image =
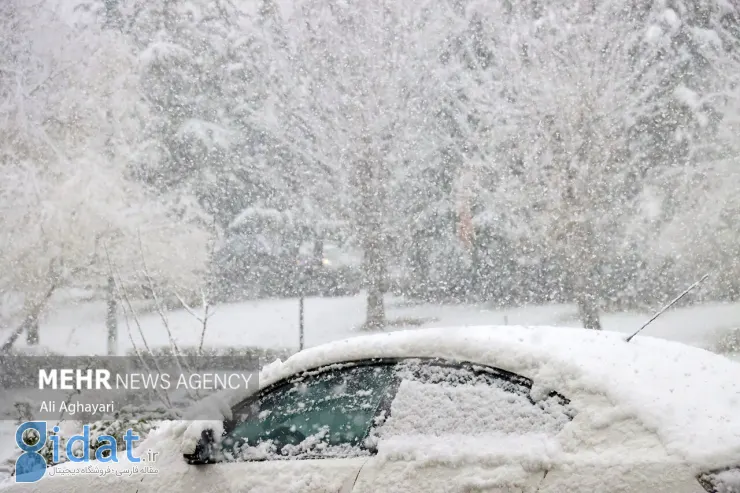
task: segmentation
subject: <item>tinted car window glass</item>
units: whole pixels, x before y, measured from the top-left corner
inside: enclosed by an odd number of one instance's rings
[[[363,443],[393,378],[392,367],[388,365],[363,365],[320,372],[305,376],[269,393],[237,413],[237,425],[228,432],[223,442],[224,459],[228,460],[247,459],[275,459],[283,457],[340,457],[368,454]]]

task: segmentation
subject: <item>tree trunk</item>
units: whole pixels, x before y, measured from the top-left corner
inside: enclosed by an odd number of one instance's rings
[[[43,309],[50,298],[56,289],[57,285],[53,282],[44,294],[35,302],[30,301],[26,304],[23,322],[18,326],[0,348],[0,354],[5,354],[9,353],[16,341],[24,331],[27,333],[27,344],[37,344],[39,341],[38,320]]]
[[[384,271],[385,271],[382,253],[380,250],[379,234],[371,232],[365,246],[366,264],[366,270],[368,283],[367,290],[367,310],[365,328],[368,330],[377,330],[382,329],[385,325],[385,314],[383,294],[384,292]]]
[[[573,291],[578,309],[578,315],[585,329],[601,330],[601,327],[598,308],[598,297],[595,293],[597,292],[595,280],[596,279],[595,270],[588,262],[593,257],[589,253],[590,249],[582,247],[576,250],[582,253],[574,258],[584,260],[579,264],[572,264],[571,269],[572,275],[575,282]]]
[[[385,313],[383,295],[379,290],[371,289],[373,290],[368,290],[367,301],[367,311],[365,328],[368,330],[377,330],[382,329],[385,325]]]
[[[427,286],[429,282],[429,274],[427,252],[422,248],[426,243],[426,239],[422,231],[417,231],[413,233],[410,255],[410,266],[409,273],[405,278],[404,294],[409,295],[414,298],[423,298],[425,295],[423,288]]]
[[[26,345],[31,346],[38,345],[40,340],[39,335],[39,324],[38,315],[30,314],[27,318],[25,323],[26,329]]]
[[[314,259],[317,263],[321,263],[324,257],[324,243],[323,239],[314,239],[313,252]]]
[[[585,329],[601,330],[601,326],[598,309],[599,309],[598,296],[599,291],[598,270],[594,252],[598,252],[592,225],[589,221],[572,221],[568,232],[569,240],[566,244],[570,251],[576,253],[568,261],[574,296],[578,309],[579,317]],[[577,212],[577,208],[572,209]]]
[[[367,295],[367,315],[366,322],[363,328],[367,330],[380,330],[386,325],[383,297],[386,286],[386,271],[382,225],[383,184],[380,176],[381,172],[379,163],[373,160],[362,160],[357,163],[356,174],[356,186],[358,190],[359,200],[357,218],[362,237]]]
[[[107,354],[110,356],[117,354],[117,337],[118,333],[117,316],[117,302],[115,290],[115,282],[113,277],[109,275],[106,293],[107,299],[106,327],[107,329]]]
[[[597,306],[594,297],[590,294],[583,292],[579,293],[577,302],[579,315],[585,329],[602,330]]]

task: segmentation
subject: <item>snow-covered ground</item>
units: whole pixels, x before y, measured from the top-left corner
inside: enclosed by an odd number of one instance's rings
[[[209,320],[205,340],[205,346],[249,346],[297,349],[299,338],[299,304],[297,299],[275,299],[219,305]],[[412,304],[398,298],[389,298],[386,305],[388,318],[396,321],[391,330],[413,327],[455,327],[479,325],[548,325],[580,327],[575,308],[567,305],[527,306],[508,309],[492,309],[482,305],[452,305]],[[40,328],[41,346],[54,351],[72,355],[106,354],[105,305],[100,301],[57,306],[43,321]],[[740,325],[740,304],[709,304],[675,309],[664,314],[649,326],[643,333],[706,348],[713,348],[720,337]],[[365,298],[360,296],[329,298],[307,298],[305,302],[305,343],[307,347],[360,334],[359,328],[365,319]],[[198,345],[201,336],[202,324],[184,310],[176,310],[168,314],[169,325],[181,346]],[[649,313],[603,314],[602,323],[605,329],[630,333],[638,328],[650,317]],[[138,317],[150,346],[168,346],[167,333],[157,313],[148,313]],[[118,352],[123,355],[131,346],[125,320],[120,318]],[[130,320],[133,338],[139,344],[141,340],[136,325]],[[26,345],[22,337],[16,345],[20,348]],[[6,336],[0,332],[0,340]]]

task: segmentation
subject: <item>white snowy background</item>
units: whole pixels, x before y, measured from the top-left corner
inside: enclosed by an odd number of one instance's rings
[[[490,325],[556,325],[631,333],[668,301],[707,273],[710,278],[646,329],[646,334],[686,343],[736,359],[740,343],[740,13],[737,1],[707,0],[506,2],[471,0],[360,3],[341,0],[0,0],[0,357],[6,353],[123,354],[143,343],[137,324],[151,347],[191,346],[240,347],[299,348],[298,292],[305,292],[305,345],[309,347],[358,334],[422,327]],[[323,274],[301,269],[313,251]],[[12,442],[0,427],[0,448]],[[317,296],[330,283],[336,296]]]

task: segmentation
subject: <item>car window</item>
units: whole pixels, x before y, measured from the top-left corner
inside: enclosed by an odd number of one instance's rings
[[[397,372],[400,382],[390,408],[390,415],[377,434],[379,438],[402,435],[426,435],[430,436],[511,434],[556,434],[572,419],[573,413],[567,399],[553,392],[545,394],[541,400],[532,397],[532,382],[526,378],[491,368],[465,364],[461,365],[421,360],[410,360],[397,365]]]
[[[389,402],[393,373],[391,364],[366,364],[325,370],[304,375],[268,393],[236,410],[235,424],[228,429],[222,444],[223,460],[258,460],[303,457],[343,457],[369,454],[364,442],[384,402]]]

